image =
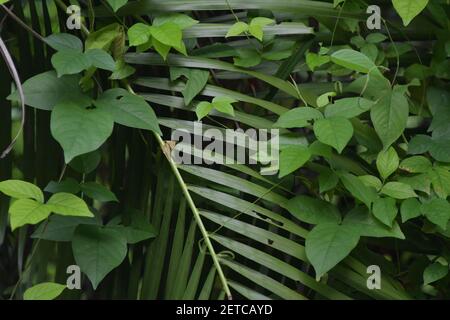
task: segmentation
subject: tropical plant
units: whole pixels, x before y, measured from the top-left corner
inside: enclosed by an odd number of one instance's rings
[[[168,0],[2,1],[0,22],[1,76],[0,95],[0,240],[0,299],[242,299],[428,299],[449,297],[450,143],[450,37],[449,0],[399,0],[366,2],[362,0],[307,1],[297,0]],[[275,155],[258,152],[251,164],[213,163],[218,151],[207,153],[189,141],[171,141],[174,129],[210,141],[212,137],[195,129],[201,119],[205,128],[221,133],[228,129],[279,129],[279,170],[275,176],[267,173],[274,168],[263,167]],[[380,8],[380,28],[372,31],[367,24],[369,4]],[[189,159],[203,158],[203,164],[178,164],[173,156],[180,146]],[[379,283],[371,275],[374,265],[381,271]],[[77,284],[77,266],[84,276]],[[249,154],[251,147],[235,143]]]

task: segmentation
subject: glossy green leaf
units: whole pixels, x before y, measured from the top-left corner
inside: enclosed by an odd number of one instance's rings
[[[420,210],[423,215],[430,221],[445,230],[447,228],[447,224],[450,218],[450,205],[448,201],[444,199],[432,199],[432,200],[425,202],[420,206]]]
[[[311,154],[308,148],[304,146],[290,146],[280,151],[279,168],[279,179],[293,172],[304,165],[310,158]]]
[[[426,267],[423,274],[423,281],[424,285],[428,285],[429,284],[437,281],[445,277],[446,277],[449,272],[449,267],[444,265],[439,262],[435,262]]]
[[[429,1],[430,0],[392,0],[393,6],[400,16],[402,18],[404,26],[409,25],[412,20],[425,9]]]
[[[30,288],[25,291],[23,296],[24,300],[53,300],[59,296],[65,289],[66,285],[56,283],[46,282],[45,283],[41,283]]]
[[[19,199],[13,203],[9,209],[10,217],[11,229],[14,230],[24,225],[29,224],[33,225],[38,223],[45,219],[50,215],[51,211],[51,207],[45,204],[36,201],[31,199]]]
[[[410,198],[417,197],[417,195],[414,191],[410,185],[400,182],[389,182],[381,188],[381,193],[396,199],[405,199]]]
[[[84,53],[73,51],[59,51],[52,56],[51,61],[53,66],[57,72],[58,77],[65,75],[77,74],[86,69],[90,67],[91,63],[90,59]]]
[[[249,27],[247,23],[239,21],[239,22],[234,23],[229,29],[225,37],[231,37],[240,35],[245,32],[248,31]]]
[[[66,193],[56,193],[48,200],[47,205],[51,210],[53,212],[60,215],[69,216],[89,217],[93,217],[93,215],[84,201],[80,198],[72,194]]]
[[[331,222],[339,223],[341,219],[341,216],[337,207],[330,203],[323,200],[317,199],[307,196],[297,196],[291,199],[290,199],[286,206],[290,213],[300,220],[300,221],[312,224],[317,224]]]
[[[6,180],[0,182],[0,192],[4,193],[4,194],[13,198],[22,199],[26,199],[30,198],[42,203],[44,202],[44,196],[40,188],[31,183],[25,181],[17,180]]]
[[[118,200],[114,193],[109,190],[104,186],[95,182],[88,182],[80,184],[81,190],[84,194],[93,199],[97,200],[101,202],[108,202],[112,201],[114,202],[118,202]]]
[[[375,64],[365,55],[357,51],[350,49],[343,49],[336,52],[331,55],[331,61],[341,66],[351,70],[363,73],[369,73],[371,70],[376,68]]]
[[[395,199],[389,198],[379,198],[374,201],[373,206],[373,213],[376,218],[383,223],[389,227],[392,227],[393,222],[397,214],[398,210],[397,208]]]

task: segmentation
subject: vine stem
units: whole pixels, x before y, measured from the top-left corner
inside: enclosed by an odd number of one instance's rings
[[[203,237],[206,245],[210,253],[215,267],[217,271],[218,275],[223,287],[223,289],[229,300],[232,300],[232,295],[225,276],[217,255],[211,241],[207,230],[204,225],[200,214],[191,196],[187,186],[176,164],[170,154],[170,150],[160,135],[153,131],[154,136],[158,142],[160,147],[167,159],[170,165],[171,169],[177,180],[192,212]],[[132,94],[136,94],[129,84],[126,83],[127,90]]]

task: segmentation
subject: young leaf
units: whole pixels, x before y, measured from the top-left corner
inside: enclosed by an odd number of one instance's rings
[[[87,275],[95,290],[99,284],[108,273],[121,264],[121,262],[125,259],[127,251],[127,244],[126,237],[119,232],[110,228],[105,228],[100,226],[90,225],[81,225],[76,228],[72,242],[72,248],[75,260],[83,272]]]
[[[224,96],[218,96],[220,97],[215,97],[212,101],[211,105],[212,103],[213,108],[220,112],[234,116],[234,109],[232,105],[232,103],[238,102],[237,101],[231,98]]]
[[[272,19],[267,18],[263,17],[256,17],[251,20],[248,30],[250,33],[252,35],[260,41],[264,40],[263,39],[263,28],[267,25],[273,24],[275,21]]]
[[[390,147],[389,149],[385,151],[381,151],[378,155],[376,160],[376,164],[377,168],[380,173],[381,177],[384,179],[388,178],[390,175],[396,171],[399,165],[399,158],[394,148]]]
[[[67,216],[92,217],[93,215],[84,201],[80,198],[72,194],[66,193],[56,193],[48,200],[47,205],[51,211],[57,214]]]
[[[24,300],[53,300],[59,296],[65,289],[66,285],[55,283],[47,282],[45,283],[41,283],[30,288],[25,291],[23,296]]]
[[[387,226],[392,227],[393,222],[397,214],[398,210],[397,208],[395,199],[389,198],[379,198],[374,201],[373,206],[373,213],[376,218]]]
[[[129,28],[127,33],[130,46],[138,46],[146,43],[150,40],[151,34],[151,27],[143,23],[137,23],[135,24]]]
[[[213,108],[212,104],[209,102],[203,101],[199,103],[198,103],[196,107],[196,114],[199,121],[210,113]]]
[[[25,181],[17,180],[6,180],[0,182],[0,192],[1,192],[8,196],[19,199],[26,199],[30,198],[42,203],[44,202],[44,196],[40,188],[31,183]]]
[[[281,150],[280,157],[280,166],[279,179],[293,172],[302,166],[310,159],[311,155],[309,149],[305,146],[290,146]]]
[[[313,266],[316,273],[316,279],[320,279],[324,274],[330,270],[346,257],[358,244],[360,236],[351,228],[345,225],[339,225],[335,223],[323,223],[316,226],[311,230],[306,238],[305,248],[306,250],[306,256]]]
[[[247,31],[248,31],[249,27],[247,23],[239,21],[233,24],[228,31],[225,37],[227,38],[228,37],[237,36]]]
[[[419,14],[424,10],[430,0],[392,0],[395,9],[398,13],[402,19],[404,26],[408,26],[411,21]]]
[[[9,209],[10,217],[11,228],[13,231],[17,228],[27,224],[36,224],[47,218],[51,214],[51,209],[49,206],[31,199],[19,199],[13,203]]]
[[[83,108],[73,103],[59,103],[54,109],[51,115],[51,131],[54,138],[59,142],[63,149],[66,163],[68,163],[76,156],[93,151],[100,147],[112,133],[114,122],[111,115],[105,110],[99,108],[91,109]]]
[[[172,47],[179,47],[182,40],[182,32],[179,26],[171,22],[167,22],[159,26],[151,26],[151,35],[157,40],[163,44]]]
[[[350,121],[344,118],[329,118],[325,119],[321,119],[317,120],[314,124],[314,132],[318,140],[325,144],[330,145],[340,153],[341,153],[347,144],[350,140],[353,134],[353,127]]]
[[[281,128],[301,128],[310,125],[309,121],[320,119],[324,118],[323,117],[322,113],[316,109],[309,107],[298,107],[300,108],[295,108],[281,115],[277,122],[274,125],[274,127]]]
[[[303,222],[311,224],[330,223],[340,223],[341,217],[339,210],[332,204],[323,200],[317,199],[308,196],[300,195],[302,196],[297,196],[289,200],[286,206],[290,213],[298,219]]]

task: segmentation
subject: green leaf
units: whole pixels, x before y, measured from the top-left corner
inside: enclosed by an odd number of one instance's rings
[[[357,116],[365,112],[369,111],[374,104],[374,102],[370,100],[364,98],[356,97],[346,98],[337,100],[332,104],[328,105],[325,110],[325,115],[327,118],[334,117],[341,117],[349,119]]]
[[[306,55],[306,63],[311,71],[313,71],[317,68],[331,61],[330,56],[320,55],[316,53],[308,52]]]
[[[439,197],[445,199],[450,195],[450,173],[447,169],[437,166],[431,170],[427,172],[428,176],[430,177],[431,183],[435,192],[438,196]]]
[[[432,144],[431,137],[426,135],[416,135],[409,141],[408,146],[408,154],[422,154],[428,152],[431,144]]]
[[[354,230],[354,232],[358,234],[363,237],[371,237],[378,238],[391,237],[401,239],[405,239],[405,237],[397,222],[395,220],[391,228],[382,223],[373,217],[373,215],[369,213],[369,211],[366,207],[359,206],[350,211],[345,217],[342,224]]]
[[[395,9],[398,13],[402,19],[405,27],[419,14],[423,11],[428,4],[429,0],[392,0]]]
[[[112,201],[114,202],[118,202],[118,200],[114,193],[112,192],[102,185],[95,182],[87,182],[80,184],[80,185],[82,192],[91,198],[97,200],[101,202],[108,202]]]
[[[446,230],[448,222],[450,218],[450,205],[447,200],[443,199],[433,199],[421,204],[420,209],[421,213],[430,221],[445,230]]]
[[[79,173],[88,174],[95,170],[98,166],[101,161],[101,156],[100,152],[96,150],[96,151],[91,152],[89,153],[83,154],[74,158],[69,164],[70,167]]]
[[[343,49],[336,52],[331,55],[331,61],[336,64],[351,70],[363,73],[369,73],[371,70],[376,68],[376,67],[372,60],[365,55],[357,51],[350,49]]]
[[[263,39],[263,28],[267,25],[273,24],[275,21],[272,19],[267,18],[263,17],[256,17],[251,20],[248,30],[250,33],[252,35],[260,41],[264,40]]]
[[[75,74],[79,73],[84,70],[89,68],[91,64],[89,58],[84,54],[79,52],[73,51],[59,51],[52,56],[51,61],[53,66],[57,72],[58,77],[65,75]]]
[[[403,201],[400,208],[401,218],[402,216],[402,222],[404,223],[409,220],[420,216],[421,214],[420,208],[421,206],[420,202],[415,198],[410,198]]]
[[[434,282],[446,277],[449,272],[449,267],[444,265],[439,262],[434,262],[426,267],[423,274],[423,279],[424,285],[427,285]]]
[[[71,241],[75,230],[78,225],[95,224],[102,224],[94,218],[80,217],[65,216],[57,215],[51,215],[48,222],[42,222],[39,226],[31,236],[31,238],[35,238],[53,241],[57,241],[66,242]]]
[[[196,107],[196,113],[198,120],[200,120],[205,117],[210,113],[213,108],[212,104],[209,102],[203,101],[199,103],[198,103]]]
[[[8,196],[19,199],[25,199],[30,198],[42,203],[44,202],[44,196],[40,188],[31,183],[25,181],[17,180],[6,180],[0,182],[0,192],[1,192]]]
[[[116,12],[122,7],[126,4],[127,4],[128,0],[107,0],[107,1],[111,7],[114,11],[115,12]]]
[[[146,43],[150,40],[151,34],[151,27],[143,23],[136,23],[128,29],[127,33],[128,35],[129,45],[132,46],[138,46]]]
[[[157,40],[163,44],[172,47],[179,47],[182,40],[182,32],[180,27],[176,24],[172,22],[165,22],[164,24],[157,26],[151,26],[151,35]]]
[[[65,33],[55,33],[45,38],[45,42],[56,51],[70,51],[82,53],[83,49],[83,44],[81,40],[77,37],[71,34]]]
[[[245,48],[239,48],[238,51],[238,57],[234,57],[233,60],[234,65],[245,68],[250,68],[256,66],[260,64],[262,60],[261,55],[256,49],[252,48],[251,49]]]
[[[79,75],[69,75],[58,78],[53,70],[36,75],[24,82],[23,87],[24,94],[26,98],[25,101],[27,105],[38,109],[51,110],[56,105],[60,103],[67,102],[78,104],[82,106],[88,106],[91,102],[91,98],[83,94],[79,85],[80,77]],[[19,101],[17,90],[8,97],[9,100],[15,101]]]
[[[185,76],[188,80],[185,87],[182,92],[184,99],[185,104],[188,106],[195,96],[202,91],[206,84],[208,80],[209,76],[209,71],[207,71],[196,69],[183,68],[172,67],[170,70],[170,77],[173,82],[182,76]]]
[[[160,135],[162,134],[155,113],[151,107],[142,97],[127,93],[117,100],[113,90],[104,94],[95,104],[102,110],[111,114],[115,122],[125,126],[152,131]]]
[[[175,24],[179,26],[182,30],[190,27],[200,22],[196,20],[185,14],[177,13],[165,13],[155,17],[153,21],[153,25],[158,26],[163,24],[167,22],[170,22]]]
[[[127,64],[122,60],[118,60],[115,64],[115,68],[114,71],[109,78],[109,79],[114,80],[120,80],[126,78],[135,73],[136,69],[131,66]]]
[[[376,200],[378,196],[374,188],[366,186],[358,177],[348,173],[340,174],[340,178],[346,189],[356,198],[361,201],[370,209],[371,207],[371,203]]]
[[[373,206],[373,213],[376,218],[387,226],[392,227],[393,223],[394,220],[397,215],[398,210],[397,208],[395,199],[389,198],[379,198],[374,201]]]
[[[66,163],[68,163],[76,156],[96,150],[101,146],[112,133],[114,122],[111,115],[105,110],[99,108],[91,109],[83,108],[73,103],[59,103],[53,110],[51,116],[51,131],[54,138],[59,142],[63,149]]]
[[[405,199],[410,198],[417,197],[417,195],[414,191],[410,185],[400,182],[389,182],[381,188],[381,193],[396,199]]]
[[[369,175],[366,175],[362,176],[358,176],[358,179],[362,181],[365,186],[371,187],[378,191],[382,188],[382,183],[380,179],[374,176]]]
[[[308,148],[304,146],[290,146],[285,148],[281,150],[279,162],[280,164],[279,179],[293,172],[304,165],[310,158],[311,154]]]
[[[248,31],[249,27],[247,23],[239,21],[233,24],[228,31],[225,37],[230,37],[237,36],[247,31]]]
[[[104,228],[100,226],[88,225],[81,225],[76,228],[72,242],[72,248],[75,260],[83,272],[87,275],[95,289],[107,274],[120,265],[126,256],[127,250],[127,241],[125,236],[119,232],[110,228]]]
[[[324,118],[323,117],[322,113],[316,109],[309,107],[298,107],[300,108],[295,108],[281,115],[277,122],[274,125],[274,127],[281,128],[301,128],[310,125],[309,121],[320,119]]]
[[[318,140],[325,144],[330,145],[340,153],[342,152],[345,147],[352,137],[353,133],[353,129],[352,125],[350,121],[344,118],[328,118],[326,119],[321,119],[317,120],[314,124],[314,132]]]
[[[422,156],[412,156],[414,157],[407,158],[403,160],[400,164],[399,168],[410,173],[425,173],[429,171],[432,167],[432,163],[426,158]]]
[[[48,200],[47,205],[50,207],[51,211],[57,214],[67,216],[92,217],[93,215],[84,201],[80,198],[72,194],[66,193],[56,193]]]
[[[375,129],[378,135],[382,141],[385,149],[387,148],[400,137],[406,127],[409,110],[408,102],[401,88],[396,86],[391,92],[388,92],[380,98],[376,104],[372,107],[370,115]]]
[[[58,182],[54,181],[50,181],[46,187],[45,187],[44,191],[55,194],[53,193],[63,192],[75,194],[79,192],[80,188],[78,183],[75,179],[71,178],[66,179]]]
[[[286,209],[294,216],[301,221],[307,223],[311,224],[330,223],[340,223],[341,219],[340,213],[336,206],[330,203],[323,200],[314,198],[307,196],[301,195],[290,199],[286,205]]]
[[[391,147],[385,151],[381,151],[378,155],[376,161],[376,165],[379,172],[382,178],[385,179],[389,177],[390,175],[396,171],[399,165],[399,158],[394,148]]]
[[[360,236],[353,229],[343,225],[339,225],[335,223],[324,223],[316,226],[310,231],[306,239],[305,245],[306,253],[308,259],[314,267],[316,274],[316,278],[320,279],[324,274],[330,270],[346,257],[355,248],[359,241]]]
[[[429,151],[431,155],[435,160],[443,162],[450,162],[450,139],[440,137],[442,138],[436,138],[431,140],[431,142],[429,146]]]
[[[27,224],[36,224],[47,218],[51,214],[51,209],[49,206],[31,199],[19,199],[13,203],[9,209],[11,227],[13,231],[17,228]]]
[[[233,109],[232,103],[238,102],[237,101],[229,97],[223,96],[219,96],[214,98],[213,97],[212,104],[213,108],[220,112],[234,116],[234,107]]]
[[[116,67],[116,64],[114,60],[109,53],[101,49],[91,49],[87,51],[86,51],[85,55],[90,63],[90,65],[100,69],[111,71],[114,71]]]
[[[41,283],[30,288],[25,291],[23,296],[24,300],[53,300],[56,298],[65,290],[66,286],[61,284],[55,283],[47,282],[45,283]]]
[[[135,227],[131,226],[125,226],[120,225],[116,226],[108,227],[108,229],[112,229],[124,234],[127,240],[127,243],[131,244],[135,244],[142,241],[152,238],[156,237],[157,233],[155,229],[150,224],[150,227],[148,228]]]
[[[88,36],[85,43],[85,50],[94,49],[102,49],[108,51],[114,41],[118,38],[123,36],[123,30],[121,26],[117,23],[113,23],[102,28],[94,32],[91,32]]]

